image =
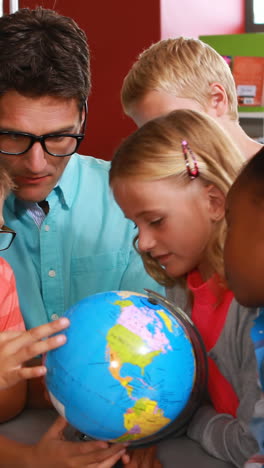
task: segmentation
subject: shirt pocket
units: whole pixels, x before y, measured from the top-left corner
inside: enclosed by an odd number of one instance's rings
[[[127,265],[128,259],[128,253],[122,250],[123,251],[114,251],[110,253],[109,252],[76,258],[72,258],[71,266],[72,268],[73,275],[94,274],[102,272],[119,270],[123,273]]]
[[[89,295],[101,292],[115,290],[119,290],[124,273],[127,267],[128,259],[128,254],[122,251],[113,252],[102,253],[91,256],[87,256],[79,258],[73,258],[71,264],[72,268],[71,275],[71,288],[70,286],[72,296],[71,301],[73,303]]]

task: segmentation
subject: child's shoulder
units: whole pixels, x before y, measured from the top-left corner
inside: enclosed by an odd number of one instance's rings
[[[264,308],[260,308],[258,311],[258,314],[253,323],[253,325],[251,331],[251,337],[254,343],[262,343],[263,349],[264,347]]]
[[[1,283],[3,279],[10,281],[11,277],[14,275],[11,267],[7,261],[4,258],[0,257],[0,267]]]

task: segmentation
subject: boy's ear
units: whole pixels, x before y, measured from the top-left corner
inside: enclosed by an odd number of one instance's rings
[[[210,85],[210,93],[208,103],[208,114],[212,116],[213,117],[221,117],[221,116],[226,114],[228,110],[228,98],[225,90],[223,86],[219,83],[215,82]]]
[[[222,220],[225,216],[225,207],[226,197],[220,189],[215,186],[215,185],[212,184],[206,187],[208,200],[209,204],[209,213],[212,221],[215,222]]]

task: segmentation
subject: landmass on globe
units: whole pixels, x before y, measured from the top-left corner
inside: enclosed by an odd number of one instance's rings
[[[135,403],[134,407],[128,409],[124,416],[124,425],[128,432],[116,439],[115,442],[123,442],[140,439],[147,436],[157,432],[163,427],[170,423],[172,421],[168,418],[164,417],[164,412],[158,406],[157,402],[150,400],[147,398],[141,398]]]
[[[141,370],[142,377],[144,375],[145,367],[149,365],[155,357],[172,349],[168,339],[162,331],[163,325],[157,319],[157,313],[169,331],[172,332],[172,321],[162,309],[153,311],[149,309],[146,315],[146,306],[143,308],[136,307],[132,301],[128,299],[114,301],[114,305],[120,306],[121,312],[116,324],[109,331],[106,338],[107,342],[107,357],[109,360],[109,370],[112,376],[119,381],[120,384],[126,388],[129,397],[133,400],[133,385],[129,384],[133,381],[133,377],[129,376],[121,377],[120,373],[123,365],[127,363],[138,366]],[[134,406],[128,409],[124,415],[124,427],[129,431],[114,441],[121,442],[138,439],[147,436],[156,432],[171,422],[170,418],[165,418],[163,410],[159,408],[157,402],[146,398],[141,398],[136,401]],[[147,327],[151,326],[155,322],[155,326],[152,330]]]

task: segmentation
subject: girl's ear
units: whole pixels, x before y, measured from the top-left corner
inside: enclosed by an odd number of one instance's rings
[[[209,213],[212,221],[215,222],[222,220],[225,216],[225,205],[226,197],[220,189],[215,186],[215,185],[212,184],[206,187],[209,205]]]
[[[228,100],[226,92],[224,87],[219,83],[212,83],[210,86],[210,94],[208,102],[208,106],[207,110],[208,114],[212,116],[213,117],[221,117],[226,114],[227,114],[228,110]]]

